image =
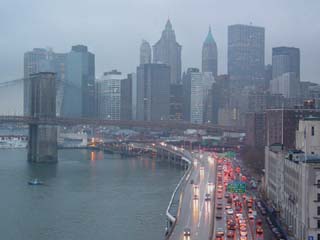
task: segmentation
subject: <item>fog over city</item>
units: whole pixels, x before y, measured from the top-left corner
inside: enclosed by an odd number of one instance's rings
[[[216,0],[122,0],[93,0],[89,1],[69,0],[44,1],[2,0],[0,10],[0,25],[1,29],[0,50],[1,54],[0,63],[0,83],[23,77],[23,53],[36,47],[51,47],[56,52],[69,52],[72,45],[79,44],[87,45],[90,51],[96,54],[96,76],[99,77],[105,71],[112,69],[117,69],[125,73],[134,72],[139,62],[139,49],[142,39],[146,39],[153,45],[159,38],[168,18],[170,18],[178,41],[182,46],[182,71],[189,67],[201,67],[201,48],[210,24],[218,47],[219,59],[219,74],[227,73],[227,26],[238,23],[266,27],[266,64],[271,62],[271,48],[277,46],[292,46],[300,48],[301,54],[301,81],[307,81],[320,82],[317,77],[320,73],[319,62],[320,48],[319,44],[320,34],[320,1],[316,0],[270,0],[266,1],[248,0],[239,1],[235,0],[220,1]]]
[[[31,240],[103,240],[107,239],[118,240],[320,240],[320,0],[0,0],[0,190],[0,230],[0,239]]]

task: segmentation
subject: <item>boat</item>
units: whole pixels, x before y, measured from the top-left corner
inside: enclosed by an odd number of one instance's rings
[[[7,149],[20,148],[26,148],[27,146],[27,137],[23,136],[0,136],[0,149],[7,148]]]
[[[35,179],[28,181],[28,184],[31,185],[43,185],[43,182],[38,180],[36,177]]]

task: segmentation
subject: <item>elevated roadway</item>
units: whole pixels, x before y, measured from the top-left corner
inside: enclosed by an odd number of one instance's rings
[[[179,213],[174,230],[169,238],[173,240],[187,239],[198,240],[209,239],[212,226],[214,197],[214,188],[216,176],[216,163],[211,160],[209,162],[209,156],[208,152],[203,154],[193,154],[194,164],[193,170],[189,177],[185,179],[186,183],[184,190],[181,194],[181,200]],[[189,228],[191,231],[191,237],[185,237],[184,234],[185,228]],[[206,193],[210,193],[210,200],[206,200],[205,197]],[[190,183],[194,181],[194,185]]]
[[[29,125],[57,125],[68,126],[81,125],[104,126],[108,126],[131,127],[137,127],[153,129],[178,129],[182,130],[191,129],[206,130],[210,132],[221,132],[225,131],[232,132],[240,132],[244,130],[236,127],[215,125],[209,124],[195,124],[187,122],[170,120],[170,121],[165,120],[163,121],[145,121],[123,120],[108,120],[93,118],[77,118],[55,117],[39,117],[17,116],[0,116],[0,124],[9,123],[19,123]]]

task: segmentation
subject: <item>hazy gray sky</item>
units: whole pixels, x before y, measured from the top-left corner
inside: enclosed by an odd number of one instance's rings
[[[52,47],[55,52],[68,52],[73,44],[85,44],[96,56],[96,76],[100,77],[102,72],[112,69],[117,69],[125,73],[135,71],[139,58],[139,47],[142,39],[149,41],[152,45],[159,39],[167,18],[170,17],[179,43],[183,46],[182,53],[183,69],[193,66],[200,67],[202,43],[207,33],[208,25],[212,25],[214,37],[218,45],[219,59],[219,74],[226,73],[227,53],[227,26],[238,23],[262,26],[266,28],[266,63],[271,63],[271,48],[275,46],[292,46],[301,48],[301,80],[320,82],[320,0],[1,0],[0,7],[0,27],[1,31],[0,44],[0,81],[6,81],[19,78],[23,75],[23,53],[35,47]]]

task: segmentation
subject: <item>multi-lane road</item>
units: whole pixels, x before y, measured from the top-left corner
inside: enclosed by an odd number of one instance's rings
[[[179,239],[189,239],[196,240],[209,239],[213,215],[212,211],[213,209],[214,190],[216,169],[216,163],[212,160],[208,153],[201,154],[197,153],[198,154],[193,154],[194,162],[193,170],[189,178],[186,179],[187,183],[183,193],[182,192],[181,206],[175,229],[169,238],[174,240]],[[191,237],[184,237],[184,232],[186,228],[190,229]],[[208,192],[210,199],[205,197]]]
[[[232,240],[260,240],[264,239],[263,234],[257,234],[256,230],[257,226],[257,217],[254,205],[248,203],[251,198],[247,198],[247,194],[228,193],[226,187],[229,183],[240,178],[241,172],[236,173],[235,167],[230,159],[213,157],[212,153],[205,152],[203,153],[196,153],[192,154],[193,160],[193,169],[188,177],[184,181],[185,186],[180,198],[180,208],[178,212],[177,222],[169,239],[176,240],[223,240],[227,239]],[[230,227],[230,221],[234,223],[234,227]],[[259,224],[258,228],[263,228]]]

